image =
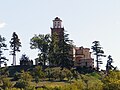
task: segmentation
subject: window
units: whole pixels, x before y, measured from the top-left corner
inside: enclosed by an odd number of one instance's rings
[[[85,62],[85,66],[87,66],[87,62]]]

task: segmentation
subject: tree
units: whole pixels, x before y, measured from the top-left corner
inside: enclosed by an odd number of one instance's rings
[[[50,46],[49,53],[50,51],[49,56],[49,66],[59,66],[60,64],[60,59],[59,61],[60,56],[60,52],[59,43],[59,39],[57,33],[53,33],[52,38],[52,42],[51,40]]]
[[[45,34],[38,34],[40,35],[36,35],[31,39],[30,40],[30,46],[31,44],[30,48],[33,49],[38,49],[40,52],[39,57],[42,59],[40,59],[45,67],[47,60],[48,62],[48,56],[50,41],[50,35],[49,34],[43,35]]]
[[[2,63],[7,63],[4,61],[8,60],[7,61],[9,60],[5,58],[7,57],[1,55],[3,55],[3,50],[8,50],[7,47],[7,45],[5,43],[6,39],[0,35],[0,68]]]
[[[115,71],[116,67],[115,67],[110,63],[113,63],[113,60],[111,55],[109,55],[108,58],[106,66],[106,70],[107,74],[109,74],[109,70],[114,69]]]
[[[39,77],[39,79],[43,79],[45,77],[45,73],[42,71],[42,67],[38,66],[36,66],[33,70],[32,75],[33,73],[33,77]]]
[[[27,54],[23,54],[21,58],[20,59],[20,65],[33,65],[33,61],[28,59],[30,58],[25,55]]]
[[[27,88],[32,88],[30,87],[30,83],[32,79],[32,77],[29,72],[25,72],[23,69],[20,74],[20,78],[19,79],[14,86],[15,87],[26,90],[30,90]]]
[[[42,70],[42,67],[38,66],[37,66],[33,69],[32,74],[36,83],[37,85],[41,79],[45,78],[45,74]]]
[[[73,43],[72,45],[73,41],[71,40],[70,40],[68,36],[70,35],[65,33],[64,32],[64,37],[62,41],[64,42],[61,42],[60,46],[61,56],[60,54],[61,59],[60,62],[61,60],[60,65],[62,68],[64,67],[69,68],[71,68],[73,65],[73,57],[71,53],[71,52],[73,48]]]
[[[50,49],[50,65],[57,66],[59,66],[63,68],[63,67],[67,67],[67,68],[72,66],[72,54],[69,52],[72,51],[72,45],[73,47],[72,42],[72,40],[69,40],[68,35],[70,34],[64,34],[63,38],[58,38],[60,37],[56,34],[58,33],[53,33],[52,38]]]
[[[21,43],[19,38],[18,37],[18,36],[14,31],[10,42],[10,46],[12,50],[11,53],[12,56],[13,54],[13,61],[12,65],[16,65],[16,52],[20,52],[20,49],[19,48],[21,47]]]
[[[97,71],[99,71],[99,64],[102,64],[102,61],[98,60],[101,58],[99,57],[105,57],[104,52],[102,49],[102,47],[100,45],[99,41],[94,41],[93,44],[92,49],[94,53],[95,56],[96,54],[96,59],[97,67]]]

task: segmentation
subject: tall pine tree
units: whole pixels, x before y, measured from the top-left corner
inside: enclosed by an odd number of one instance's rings
[[[73,65],[72,58],[72,54],[70,53],[72,50],[72,45],[73,47],[72,42],[72,40],[69,40],[69,39],[68,35],[70,34],[63,34],[65,35],[61,38],[58,37],[57,33],[53,33],[52,38],[52,40],[50,48],[50,65],[53,66],[59,66],[63,68],[65,68],[63,67],[69,68]]]
[[[16,32],[13,32],[13,34],[10,42],[10,46],[12,50],[11,53],[12,56],[13,54],[13,61],[12,65],[16,65],[16,52],[20,52],[20,49],[19,49],[21,46],[20,38],[19,40],[17,33],[16,35]]]
[[[99,71],[99,64],[103,64],[101,60],[100,62],[100,57],[105,57],[104,52],[102,49],[101,45],[100,47],[100,42],[98,41],[94,41],[93,44],[92,49],[94,53],[95,57],[96,55],[96,61],[97,65],[96,69],[97,67],[97,71]]]

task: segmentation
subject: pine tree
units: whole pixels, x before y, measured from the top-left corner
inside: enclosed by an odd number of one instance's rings
[[[72,44],[72,40],[69,40],[68,35],[70,34],[63,34],[65,35],[61,38],[58,37],[57,33],[53,33],[52,38],[52,40],[50,48],[50,65],[57,66],[59,66],[63,68],[66,67],[71,67],[73,63],[72,62],[72,55],[70,53],[71,50],[73,45]]]
[[[53,33],[52,37],[52,41],[50,43],[49,56],[49,66],[58,66],[60,63],[60,59],[59,61],[60,56],[59,58],[60,54],[59,41],[59,39],[57,33]]]
[[[16,52],[20,52],[20,49],[19,49],[21,46],[20,38],[19,40],[17,33],[16,35],[16,32],[13,32],[13,34],[10,42],[10,46],[12,50],[11,53],[12,56],[13,54],[13,61],[12,65],[16,65]]]
[[[65,68],[69,68],[73,66],[73,62],[72,58],[73,60],[72,56],[71,51],[73,47],[73,43],[72,45],[73,41],[71,40],[70,40],[68,36],[70,35],[65,33],[64,32],[64,37],[62,41],[64,42],[60,43],[60,46],[59,46],[61,53],[61,54],[60,58],[61,56],[60,60],[61,58],[60,62],[61,61],[60,65],[62,68],[67,67]]]
[[[6,39],[0,35],[0,68],[2,63],[6,64],[5,60],[6,62],[6,59],[8,62],[8,59],[5,58],[7,57],[3,56],[3,51],[5,50],[9,50],[7,48],[7,44],[5,44]]]
[[[94,41],[93,43],[94,45],[92,47],[94,54],[95,56],[96,54],[96,59],[97,67],[97,71],[99,71],[99,64],[102,64],[102,61],[99,60],[99,57],[105,57],[104,52],[102,49],[102,47],[100,45],[99,41]]]

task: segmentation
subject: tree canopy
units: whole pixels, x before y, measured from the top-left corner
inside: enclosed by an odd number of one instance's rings
[[[49,34],[43,35],[45,34],[38,34],[40,35],[35,35],[34,37],[30,39],[30,46],[31,44],[30,48],[33,49],[38,49],[40,53],[38,54],[40,59],[39,60],[44,64],[42,65],[46,65],[46,63],[48,60],[48,56],[50,41],[50,35]]]

